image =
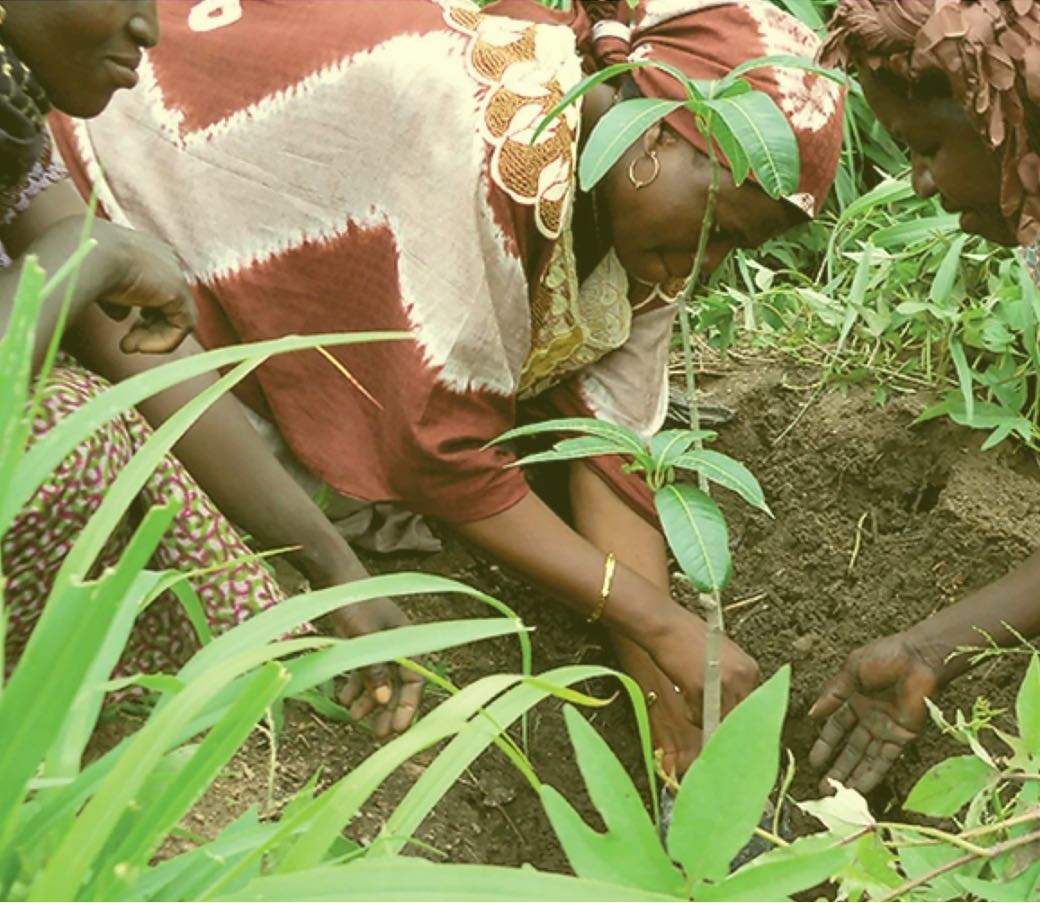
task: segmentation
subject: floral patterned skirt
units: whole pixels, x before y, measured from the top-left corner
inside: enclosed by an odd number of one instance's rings
[[[5,665],[10,671],[38,619],[63,560],[116,477],[151,434],[151,428],[137,411],[132,409],[106,425],[73,451],[27,504],[0,545],[5,578],[4,601],[8,619],[5,643]],[[259,560],[241,560],[253,554],[229,521],[223,516],[181,463],[168,454],[152,475],[96,562],[99,569],[118,560],[143,511],[175,498],[183,501],[181,510],[162,539],[151,563],[154,568],[204,573],[190,576],[214,634],[225,630],[284,598],[278,585]],[[179,602],[168,591],[141,614],[116,673],[123,675],[175,670],[198,648],[195,633]],[[106,381],[64,356],[43,387],[41,410],[33,424],[33,439],[43,435],[63,418],[109,387]]]

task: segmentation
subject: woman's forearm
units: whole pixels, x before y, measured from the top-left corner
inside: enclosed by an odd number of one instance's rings
[[[958,647],[978,647],[986,642],[982,632],[990,636],[999,646],[1012,646],[1018,641],[1016,635],[1031,637],[1040,634],[1040,550],[1005,576],[973,593],[960,602],[943,610],[905,631],[905,637],[938,672],[941,682],[945,683],[967,670],[970,666],[968,655],[952,655]]]
[[[46,229],[28,245],[12,266],[0,274],[0,315],[4,330],[10,318],[25,258],[32,254],[46,273],[54,275],[79,246],[82,238],[83,216],[73,216],[62,219]],[[120,262],[118,249],[113,242],[105,240],[106,225],[95,222],[93,232],[100,242],[85,258],[77,274],[68,314],[68,322],[74,322],[92,302],[103,296],[116,281]],[[45,300],[37,322],[33,353],[34,370],[40,365],[59,321],[65,294],[65,284],[55,291]]]
[[[571,528],[534,494],[530,493],[518,503],[500,514],[457,526],[458,533],[548,590],[571,608],[586,616],[595,610],[603,584],[605,553]],[[667,593],[622,563],[620,557],[601,622],[645,647],[652,647],[657,636],[667,629],[667,614],[673,603]]]
[[[289,558],[315,586],[328,586],[367,576],[366,570],[346,541],[280,463],[246,417],[240,403],[231,395],[222,396],[200,417],[173,450],[220,510],[266,548],[300,546]],[[87,311],[69,336],[69,348],[89,367],[115,383],[163,362],[199,353],[201,349],[190,339],[169,356],[127,355],[119,350],[120,328],[98,310]],[[205,375],[180,384],[137,405],[153,426],[159,425],[215,380],[215,375]]]

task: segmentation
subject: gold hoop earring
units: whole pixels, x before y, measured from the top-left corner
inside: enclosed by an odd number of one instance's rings
[[[651,150],[642,156],[631,161],[628,170],[628,178],[635,189],[639,190],[649,185],[656,180],[660,172],[660,162],[656,150]],[[645,180],[641,180],[636,176],[635,171],[636,164],[644,158],[648,158],[652,161],[653,170],[649,178]]]
[[[6,10],[4,6],[0,3],[0,26],[2,26],[6,18]]]

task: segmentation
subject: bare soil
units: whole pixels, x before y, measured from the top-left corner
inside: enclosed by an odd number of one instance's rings
[[[848,651],[877,636],[905,627],[1002,574],[1040,544],[1040,475],[1030,455],[1010,447],[980,453],[981,435],[944,422],[911,425],[929,399],[918,396],[901,397],[879,409],[864,391],[811,393],[818,373],[762,361],[728,367],[724,374],[701,382],[708,395],[737,412],[715,446],[743,460],[760,478],[776,517],[772,520],[719,493],[730,522],[736,575],[726,594],[730,635],[759,660],[766,674],[788,661],[793,665],[793,690],[785,741],[800,767],[793,794],[801,799],[814,794],[816,780],[805,761],[815,733],[805,714],[821,684],[837,670]],[[492,749],[474,764],[422,828],[418,837],[454,861],[520,865],[565,871],[568,867],[532,790],[502,754]],[[324,783],[340,777],[377,747],[372,737],[354,726],[322,720],[304,706],[290,706],[273,757],[268,739],[257,731],[184,826],[209,837],[248,805],[267,803],[270,780],[274,810],[320,767]],[[374,570],[415,569],[451,576],[483,589],[512,605],[534,629],[535,672],[573,662],[614,664],[601,633],[445,535],[445,550],[433,556],[370,560]],[[530,720],[531,758],[540,777],[565,792],[589,816],[557,701],[546,701],[535,710]],[[494,672],[520,669],[516,640],[500,640],[441,653],[434,665],[458,685]],[[942,706],[968,708],[978,695],[1009,708],[1021,671],[1021,658],[977,668],[944,693]],[[871,802],[882,809],[893,807],[929,765],[956,749],[933,730],[906,753]],[[354,840],[371,841],[394,805],[433,757],[433,750],[407,764],[388,780],[347,832]],[[642,762],[626,702],[621,698],[590,716],[639,783]],[[476,602],[424,597],[408,605],[420,620],[487,614]],[[605,681],[585,688],[604,697],[616,688]],[[777,441],[812,398],[797,424]],[[429,692],[426,706],[444,698]]]

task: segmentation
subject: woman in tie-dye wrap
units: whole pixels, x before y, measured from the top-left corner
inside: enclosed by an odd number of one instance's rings
[[[61,149],[83,191],[96,190],[106,216],[150,230],[176,247],[198,289],[202,341],[208,346],[298,332],[394,328],[410,330],[415,340],[333,351],[367,392],[358,392],[322,354],[308,352],[270,361],[258,373],[252,404],[271,418],[306,469],[343,494],[369,500],[393,500],[439,518],[582,613],[601,613],[623,664],[648,694],[655,741],[669,770],[684,769],[698,749],[705,626],[671,598],[665,545],[644,486],[608,456],[569,468],[570,524],[532,493],[509,452],[485,444],[524,418],[592,414],[650,434],[660,427],[666,403],[666,364],[675,311],[699,237],[711,171],[691,114],[680,110],[641,134],[592,193],[577,191],[574,171],[582,139],[620,96],[684,96],[679,84],[647,68],[591,91],[532,142],[535,127],[585,72],[621,58],[659,58],[698,78],[719,77],[741,61],[771,53],[814,54],[816,41],[798,22],[765,1],[644,0],[639,3],[576,3],[561,13],[531,0],[500,0],[479,11],[473,3],[444,0],[246,1],[217,23],[193,22],[190,5],[160,6],[165,42],[142,67],[143,87],[91,123],[56,122]],[[734,247],[751,247],[818,212],[835,173],[841,134],[841,89],[803,70],[760,69],[750,79],[775,99],[798,137],[803,166],[797,193],[779,201],[724,174],[704,272],[711,272]],[[729,708],[755,685],[758,667],[736,644],[723,651],[724,705]]]

